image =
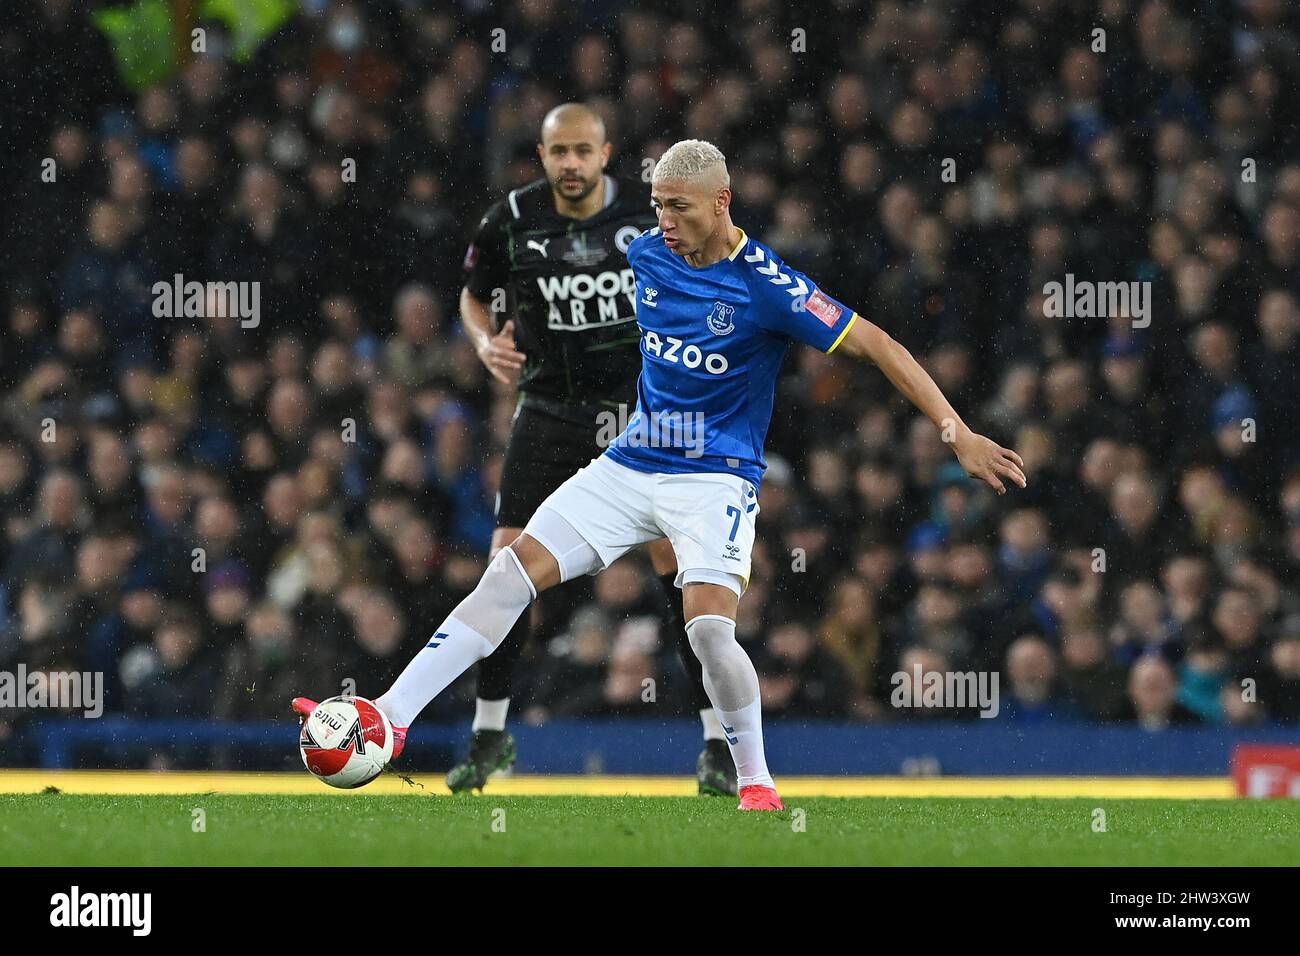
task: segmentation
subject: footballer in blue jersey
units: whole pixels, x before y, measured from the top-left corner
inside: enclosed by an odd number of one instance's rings
[[[707,266],[693,267],[670,243],[657,225],[631,242],[627,256],[634,273],[642,358],[636,413],[604,453],[618,463],[643,472],[737,474],[758,486],[766,466],[762,451],[772,415],[778,373],[791,342],[798,341],[830,353],[843,341],[858,317],[854,311],[826,294],[807,276],[786,264],[770,249],[737,227],[738,239],[724,258]]]
[[[782,810],[763,750],[759,681],[752,663],[734,636],[738,603],[748,582],[766,435],[781,361],[792,341],[871,362],[937,426],[966,472],[1005,494],[1007,482],[1026,487],[1020,456],[968,428],[934,382],[903,346],[742,231],[730,219],[730,180],[722,152],[707,142],[685,139],[666,150],[654,169],[651,194],[659,225],[631,242],[627,257],[634,273],[642,361],[637,410],[610,448],[559,486],[539,507],[518,537],[494,557],[478,586],[460,603],[388,691],[374,701],[396,728],[405,728],[426,704],[474,662],[493,652],[539,592],[578,575],[596,573],[632,548],[666,536],[676,555],[689,644],[702,665],[703,682],[734,758],[742,810]]]

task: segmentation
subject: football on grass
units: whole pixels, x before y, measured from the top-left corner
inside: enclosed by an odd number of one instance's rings
[[[370,700],[352,696],[338,696],[320,702],[312,713],[302,723],[300,731],[300,751],[306,769],[332,787],[351,789],[363,786],[379,775],[393,756],[393,731],[387,718]]]

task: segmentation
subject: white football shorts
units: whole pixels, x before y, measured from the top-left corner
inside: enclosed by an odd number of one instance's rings
[[[692,583],[715,583],[743,595],[749,579],[756,518],[759,511],[756,489],[746,479],[726,473],[693,474],[647,473],[628,468],[602,454],[561,484],[540,506],[523,530],[556,556],[564,582],[584,574],[596,574],[631,549],[665,536],[673,547],[678,564],[677,587]]]

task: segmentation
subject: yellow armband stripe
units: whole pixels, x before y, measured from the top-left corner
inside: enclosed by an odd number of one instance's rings
[[[835,341],[825,353],[830,354],[838,347],[849,331],[858,317],[858,313],[854,312],[842,331]]]

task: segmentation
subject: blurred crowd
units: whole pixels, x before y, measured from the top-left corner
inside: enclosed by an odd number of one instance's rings
[[[634,177],[677,138],[707,138],[729,156],[735,221],[913,350],[971,426],[1022,454],[1030,487],[1000,497],[965,476],[940,436],[875,370],[799,347],[780,378],[751,585],[740,607],[739,636],[756,660],[772,717],[895,720],[974,718],[976,712],[893,707],[898,686],[930,671],[999,671],[1002,721],[1121,720],[1146,725],[1297,722],[1300,704],[1300,13],[1284,1],[1072,0],[674,4],[410,2],[310,2],[245,65],[226,57],[220,30],[165,83],[128,92],[83,3],[19,0],[0,10],[0,73],[10,103],[0,362],[0,667],[104,672],[110,714],[281,718],[290,695],[340,686],[377,694],[480,575],[493,525],[494,498],[514,395],[485,374],[455,315],[467,239],[489,203],[541,174],[534,151],[542,115],[564,100],[586,100],[604,115],[615,151],[610,170]],[[682,686],[670,639],[659,632],[657,582],[636,555],[592,582],[591,600],[566,620],[539,622],[551,640],[530,649],[517,706],[527,719],[681,711],[677,692],[644,702],[644,679]],[[155,317],[153,285],[178,275],[195,282],[260,281],[260,319]],[[1150,316],[1055,317],[1044,286],[1075,281],[1150,283]],[[432,719],[466,717],[470,677],[433,705]],[[0,738],[32,714],[0,714]]]

